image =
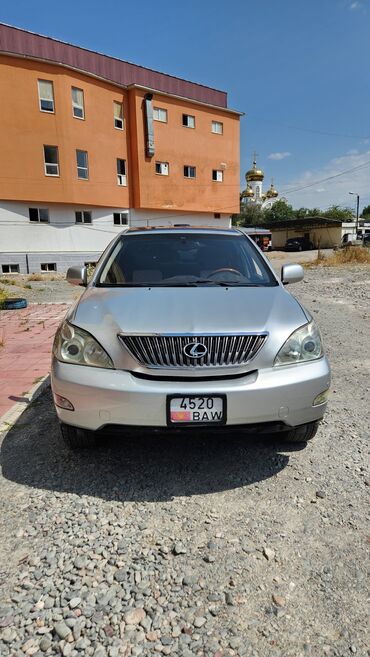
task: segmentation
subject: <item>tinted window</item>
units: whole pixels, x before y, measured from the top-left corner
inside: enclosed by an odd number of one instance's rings
[[[197,233],[151,234],[122,236],[109,256],[101,274],[99,284],[116,285],[184,286],[189,285],[209,285],[216,284],[266,286],[277,285],[277,282],[254,245],[244,235],[224,235]]]

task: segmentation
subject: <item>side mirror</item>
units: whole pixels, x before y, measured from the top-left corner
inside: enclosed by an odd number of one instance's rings
[[[87,287],[87,269],[84,265],[83,267],[70,267],[67,271],[66,279],[69,283],[73,285],[82,286]]]
[[[303,280],[304,276],[304,271],[301,265],[297,264],[288,264],[282,266],[281,273],[281,280],[284,285],[291,283],[295,283]]]

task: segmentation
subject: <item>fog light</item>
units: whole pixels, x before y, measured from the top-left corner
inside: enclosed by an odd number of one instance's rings
[[[54,394],[54,399],[56,406],[57,406],[66,410],[74,411],[74,407],[72,403],[67,399],[55,393]]]
[[[320,405],[327,402],[329,395],[329,389],[328,389],[316,396],[314,400],[312,405],[315,406]]]

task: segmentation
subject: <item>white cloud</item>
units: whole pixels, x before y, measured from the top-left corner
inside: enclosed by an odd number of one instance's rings
[[[359,153],[358,149],[351,149],[347,151],[347,155],[357,155]]]
[[[361,3],[357,1],[353,2],[352,2],[350,6],[350,10],[355,10],[360,8],[361,7]]]
[[[324,210],[331,205],[339,205],[354,208],[355,196],[350,196],[349,191],[360,195],[360,208],[370,202],[370,149],[361,153],[349,153],[331,160],[320,168],[313,170],[305,171],[278,187],[282,196],[286,197],[293,207],[319,207]],[[353,169],[357,167],[363,167],[329,180],[323,180],[345,171]],[[298,189],[310,184],[313,185],[306,189]],[[295,192],[288,191],[297,189]]]
[[[268,159],[275,160],[282,160],[290,156],[292,154],[289,152],[276,152],[268,155]]]

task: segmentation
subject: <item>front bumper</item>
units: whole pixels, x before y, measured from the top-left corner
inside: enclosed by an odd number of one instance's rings
[[[288,428],[322,419],[327,403],[312,407],[314,398],[330,386],[330,369],[328,360],[324,357],[319,360],[299,365],[276,367],[252,372],[240,378],[211,381],[168,381],[142,379],[127,371],[102,369],[62,363],[53,358],[52,369],[52,391],[69,400],[76,410],[71,411],[56,407],[57,414],[61,422],[86,429],[97,430],[107,425],[122,425],[163,428],[167,426],[166,404],[168,395],[210,395],[225,394],[227,398],[227,411],[226,426],[283,422]]]

